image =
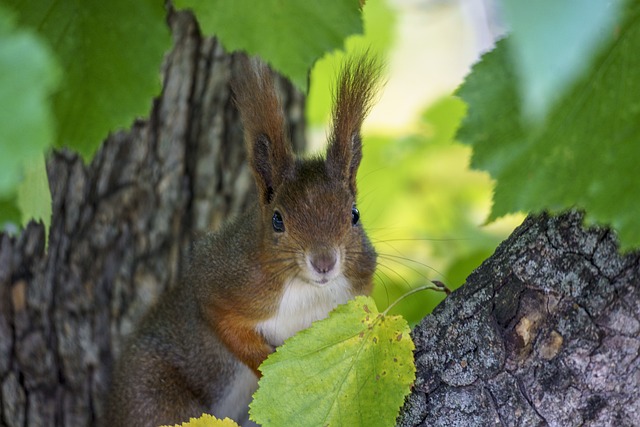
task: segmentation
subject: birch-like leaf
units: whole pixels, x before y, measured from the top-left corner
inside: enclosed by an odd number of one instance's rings
[[[315,323],[309,328],[292,337],[265,361],[261,367],[263,375],[251,406],[250,412],[252,419],[264,427],[275,426],[365,426],[369,427],[393,425],[401,405],[415,377],[413,354],[414,345],[409,335],[409,328],[404,318],[379,313],[371,297],[358,297],[352,301],[335,309],[328,318]]]
[[[213,416],[204,413],[201,417],[197,418],[191,418],[190,421],[183,423],[179,425],[177,424],[173,426],[161,426],[164,427],[239,427],[237,423],[232,420],[228,418],[221,420]]]

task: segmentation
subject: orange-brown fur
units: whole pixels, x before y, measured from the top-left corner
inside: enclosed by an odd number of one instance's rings
[[[207,412],[219,417],[230,416],[247,423],[246,405],[260,373],[258,367],[280,342],[294,332],[327,315],[328,311],[348,297],[370,293],[376,261],[376,255],[361,225],[351,223],[356,194],[355,176],[362,155],[360,127],[369,108],[379,71],[375,62],[365,55],[346,64],[339,79],[332,132],[326,160],[320,158],[301,160],[294,157],[285,131],[284,118],[267,66],[243,59],[243,71],[234,83],[235,99],[243,119],[249,162],[257,185],[258,201],[248,212],[225,225],[219,232],[208,234],[195,243],[186,271],[179,283],[164,295],[145,317],[127,345],[115,370],[107,414],[109,426],[154,426],[179,423]],[[276,212],[281,215],[285,230],[277,230],[273,220]],[[329,267],[318,268],[320,261]]]
[[[255,329],[257,322],[253,319],[249,319],[238,315],[231,309],[220,310],[213,314],[212,324],[218,337],[232,352],[237,357],[251,369],[255,373],[258,378],[262,376],[258,367],[270,353],[274,350]]]

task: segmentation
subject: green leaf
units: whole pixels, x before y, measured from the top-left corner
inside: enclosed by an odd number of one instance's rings
[[[349,34],[362,33],[362,25],[359,0],[334,0],[330,2],[319,0],[233,0],[175,0],[175,7],[182,9],[191,9],[195,12],[202,30],[206,35],[216,35],[228,51],[243,50],[253,55],[258,55],[286,76],[304,91],[306,91],[308,72],[314,62],[324,54],[343,46],[344,40]]]
[[[591,61],[593,52],[602,46],[603,42],[612,38],[620,9],[623,4],[622,0],[590,2],[586,7],[584,0],[538,0],[534,1],[502,0],[505,17],[511,30],[509,40],[513,54],[514,64],[519,76],[519,89],[522,96],[522,109],[526,118],[541,121],[570,83],[585,72]]]
[[[402,317],[379,314],[372,297],[358,297],[352,301],[335,309],[328,318],[318,322],[291,338],[265,361],[261,367],[263,375],[251,406],[250,412],[252,419],[265,427],[274,426],[386,426],[393,425],[400,407],[415,377],[413,358],[414,345],[409,335],[409,327]]]
[[[170,46],[169,31],[165,21],[166,13],[162,1],[152,0],[114,0],[107,3],[95,0],[8,0],[18,12],[21,23],[37,29],[40,34],[50,42],[61,63],[64,73],[61,88],[55,98],[55,113],[58,124],[58,137],[54,145],[60,147],[65,146],[77,150],[89,161],[99,145],[109,132],[130,126],[136,117],[146,116],[150,110],[152,97],[158,95],[161,89],[160,68],[163,56]]]
[[[190,421],[177,425],[171,426],[173,427],[239,427],[237,423],[232,420],[228,418],[222,420],[210,415],[204,414],[198,418],[191,418]],[[164,427],[170,427],[170,426],[161,426]]]
[[[44,155],[41,155],[39,159],[25,165],[25,178],[22,183],[18,186],[17,195],[17,204],[21,212],[21,221],[24,228],[32,219],[37,221],[41,220],[45,227],[45,235],[48,236],[48,231],[51,221],[52,209],[51,205],[52,203]]]
[[[535,212],[547,209],[555,211],[576,207],[586,210],[588,221],[611,224],[618,230],[622,247],[640,246],[640,197],[640,180],[637,176],[637,164],[640,156],[640,83],[637,74],[640,64],[640,3],[631,1],[617,36],[594,61],[585,77],[569,89],[553,109],[543,126],[527,126],[522,118],[510,47],[502,42],[477,65],[457,93],[469,104],[469,113],[457,136],[464,142],[473,145],[472,167],[487,170],[497,180],[491,219],[516,211]]]
[[[0,188],[0,198],[7,199],[14,196],[16,187],[23,177],[23,165],[40,159],[44,150],[50,145],[55,136],[49,96],[55,89],[59,80],[59,70],[54,57],[40,38],[32,32],[21,28],[15,28],[11,14],[0,6],[0,112]],[[0,215],[0,223],[8,220],[3,209]]]

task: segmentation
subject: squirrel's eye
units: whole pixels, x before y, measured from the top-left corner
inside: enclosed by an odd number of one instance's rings
[[[285,231],[285,228],[282,216],[279,211],[275,211],[272,218],[272,223],[274,231],[278,232],[280,233]]]
[[[352,208],[352,225],[356,225],[358,223],[360,216],[360,214],[358,210],[354,205]]]

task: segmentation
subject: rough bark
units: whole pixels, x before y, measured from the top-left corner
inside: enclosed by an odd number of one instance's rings
[[[582,216],[574,212],[558,217],[543,216],[529,217],[467,281],[463,287],[451,295],[415,328],[417,379],[399,420],[399,426],[639,426],[640,420],[640,253],[619,254],[614,235],[607,230],[596,228],[582,229]]]
[[[130,131],[113,133],[105,142],[90,165],[85,166],[79,157],[66,151],[53,153],[47,164],[53,200],[53,215],[47,251],[43,226],[31,223],[16,239],[0,234],[0,426],[94,426],[103,415],[103,403],[113,360],[118,355],[122,339],[130,332],[143,312],[179,274],[181,256],[196,232],[217,228],[227,217],[239,213],[246,204],[254,184],[246,166],[241,126],[230,96],[228,81],[234,70],[234,57],[226,54],[214,39],[202,38],[190,13],[171,13],[169,19],[176,45],[163,64],[164,86],[162,95],[155,101],[148,120],[137,121]],[[280,85],[294,145],[303,146],[303,96],[283,81]]]

